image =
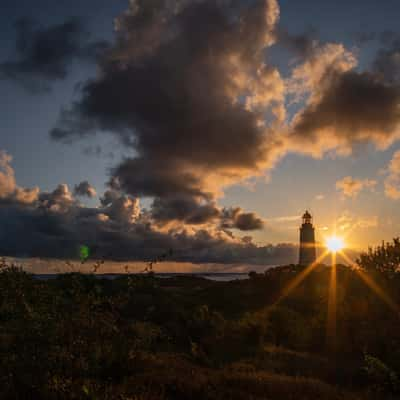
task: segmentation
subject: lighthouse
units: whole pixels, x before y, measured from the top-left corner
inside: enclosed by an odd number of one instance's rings
[[[305,266],[309,265],[315,262],[316,258],[315,237],[315,232],[314,227],[312,223],[312,216],[307,210],[302,217],[302,224],[300,228],[300,239],[299,260],[299,264]]]

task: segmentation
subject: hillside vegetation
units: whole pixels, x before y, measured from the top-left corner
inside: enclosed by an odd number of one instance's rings
[[[248,280],[228,282],[216,282],[196,277],[183,277],[159,279],[152,274],[125,276],[114,280],[98,279],[94,275],[66,274],[51,280],[41,281],[17,268],[2,263],[0,277],[0,399],[132,399],[139,400],[184,399],[297,399],[394,399],[400,397],[400,315],[368,286],[353,269],[337,266],[336,330],[327,317],[331,267],[319,266],[294,290],[282,299],[281,294],[291,281],[302,272],[302,268],[294,265],[272,269],[263,274],[252,274]],[[378,265],[389,256],[371,251],[360,258],[371,278],[394,303],[400,304],[400,275],[395,268],[374,268],[371,259]]]

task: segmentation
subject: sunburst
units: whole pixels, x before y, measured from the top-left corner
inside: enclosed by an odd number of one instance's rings
[[[326,240],[326,246],[328,250],[334,254],[342,250],[345,246],[344,239],[335,235],[334,236],[328,237]]]
[[[325,246],[318,246],[323,248],[321,255],[311,264],[298,274],[282,291],[278,299],[274,304],[277,304],[285,298],[297,287],[301,284],[304,280],[326,257],[331,256],[331,268],[328,298],[327,320],[326,333],[327,345],[331,350],[335,350],[336,346],[337,304],[337,271],[336,266],[337,256],[342,257],[357,274],[366,285],[392,310],[400,317],[400,307],[391,298],[373,279],[368,273],[357,265],[346,253],[345,249],[346,238],[337,236],[335,232],[332,236],[325,238]]]

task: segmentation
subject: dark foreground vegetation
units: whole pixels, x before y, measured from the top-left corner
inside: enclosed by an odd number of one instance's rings
[[[297,399],[400,399],[400,316],[368,287],[355,271],[343,266],[337,267],[337,330],[327,317],[331,269],[320,265],[294,290],[284,299],[280,299],[281,292],[302,270],[296,266],[279,267],[262,274],[252,274],[247,281],[215,282],[196,277],[181,277],[160,280],[152,274],[122,277],[115,280],[98,279],[94,275],[66,274],[53,280],[41,281],[15,267],[2,263],[0,277],[0,399],[130,399],[134,400],[189,399]],[[377,249],[359,258],[369,275],[395,303],[400,304],[400,274],[396,272],[396,258],[400,257],[399,244],[393,243],[393,250]]]

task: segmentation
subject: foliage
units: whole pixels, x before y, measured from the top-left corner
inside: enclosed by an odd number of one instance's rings
[[[279,299],[283,289],[302,269],[296,266],[280,267],[262,274],[252,274],[251,279],[229,282],[216,282],[194,277],[157,278],[156,274],[128,275],[112,280],[76,273],[64,274],[48,280],[41,280],[4,261],[0,265],[0,399],[6,399],[195,399],[334,399],[387,398],[398,395],[400,367],[400,327],[397,315],[365,285],[356,272],[344,266],[337,266],[337,314],[336,347],[334,353],[327,343],[327,317],[330,268],[319,266],[287,298]],[[374,279],[399,304],[400,284],[394,271],[392,280],[378,274]]]
[[[380,393],[391,392],[394,394],[400,394],[400,380],[397,374],[386,365],[382,361],[376,357],[372,356],[368,354],[365,354],[365,365],[364,369],[369,379],[372,384],[371,389]]]
[[[357,261],[357,264],[364,269],[368,271],[375,271],[381,273],[386,274],[392,277],[397,273],[400,267],[400,238],[394,238],[392,243],[384,242],[380,245],[374,248],[369,247],[368,251],[361,254]]]

